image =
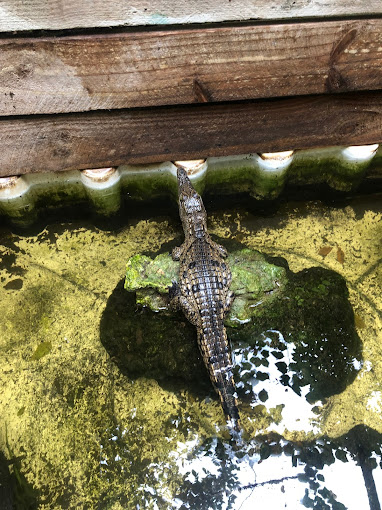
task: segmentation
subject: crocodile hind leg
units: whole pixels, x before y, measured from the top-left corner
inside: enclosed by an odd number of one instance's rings
[[[173,281],[171,287],[169,287],[169,291],[170,305],[172,309],[177,310],[181,309],[186,317],[193,325],[197,325],[198,314],[196,310],[192,306],[190,302],[181,294],[180,286],[177,282]]]
[[[224,314],[226,315],[228,312],[233,302],[235,296],[234,293],[235,292],[229,291],[223,308],[224,308]]]

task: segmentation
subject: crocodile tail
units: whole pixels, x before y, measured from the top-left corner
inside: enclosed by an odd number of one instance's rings
[[[237,405],[236,394],[236,390],[234,382],[232,376],[230,379],[226,380],[224,376],[215,377],[214,385],[220,399],[223,411],[226,417],[230,424],[234,429],[238,431],[241,429],[240,424],[240,417]]]
[[[237,394],[232,372],[232,360],[230,352],[229,345],[224,327],[217,329],[218,333],[207,336],[198,333],[198,344],[210,376],[210,379],[220,399],[223,411],[227,419],[235,430],[240,430],[240,418],[236,398]]]

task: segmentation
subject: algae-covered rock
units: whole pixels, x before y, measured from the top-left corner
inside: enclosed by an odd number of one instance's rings
[[[232,326],[250,320],[254,310],[259,304],[269,301],[278,292],[282,289],[286,281],[286,271],[284,267],[277,266],[267,261],[264,255],[256,251],[248,249],[242,249],[229,254],[227,260],[232,272],[232,283],[230,288],[235,294],[235,300],[227,318],[227,324]],[[138,304],[147,306],[154,311],[168,309],[168,288],[174,280],[178,279],[179,263],[172,260],[170,254],[161,254],[152,259],[144,255],[136,255],[128,260],[126,269],[125,290],[136,292],[136,300]]]
[[[285,268],[271,263],[267,261],[265,256],[255,250],[243,249],[229,255],[228,260],[232,273],[232,280],[231,289],[235,295],[235,299],[231,308],[227,321],[227,325],[234,326],[240,323],[247,322],[254,314],[255,309],[260,305],[272,301],[276,296],[284,287],[287,281],[287,272]]]
[[[128,260],[126,269],[125,288],[129,291],[137,291],[137,303],[147,306],[153,311],[157,311],[166,307],[167,303],[164,295],[168,293],[168,288],[177,277],[177,270],[178,264],[172,261],[171,257],[167,254],[160,254],[153,260],[147,256],[138,254],[132,257]]]

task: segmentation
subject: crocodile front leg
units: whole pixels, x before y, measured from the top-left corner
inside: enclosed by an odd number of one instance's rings
[[[180,245],[182,246],[176,247],[172,250],[172,259],[175,261],[179,261],[182,256],[184,249],[184,244]]]
[[[219,244],[214,241],[210,240],[210,246],[214,249],[218,251],[222,258],[226,258],[228,256],[228,252],[227,251],[223,246]]]

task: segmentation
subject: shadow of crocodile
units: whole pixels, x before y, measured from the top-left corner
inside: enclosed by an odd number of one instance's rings
[[[12,457],[9,461],[2,451],[0,451],[0,506],[2,510],[37,510],[38,506],[38,493],[27,481],[21,470],[21,458]]]
[[[106,308],[102,316],[100,327],[101,342],[123,374],[132,379],[143,377],[155,379],[165,389],[174,391],[188,388],[192,388],[195,393],[202,397],[209,392],[213,393],[207,373],[197,348],[194,327],[185,320],[180,313],[170,316],[153,312],[147,308],[137,308],[134,293],[128,293],[124,288],[124,278],[117,285],[108,300]]]

